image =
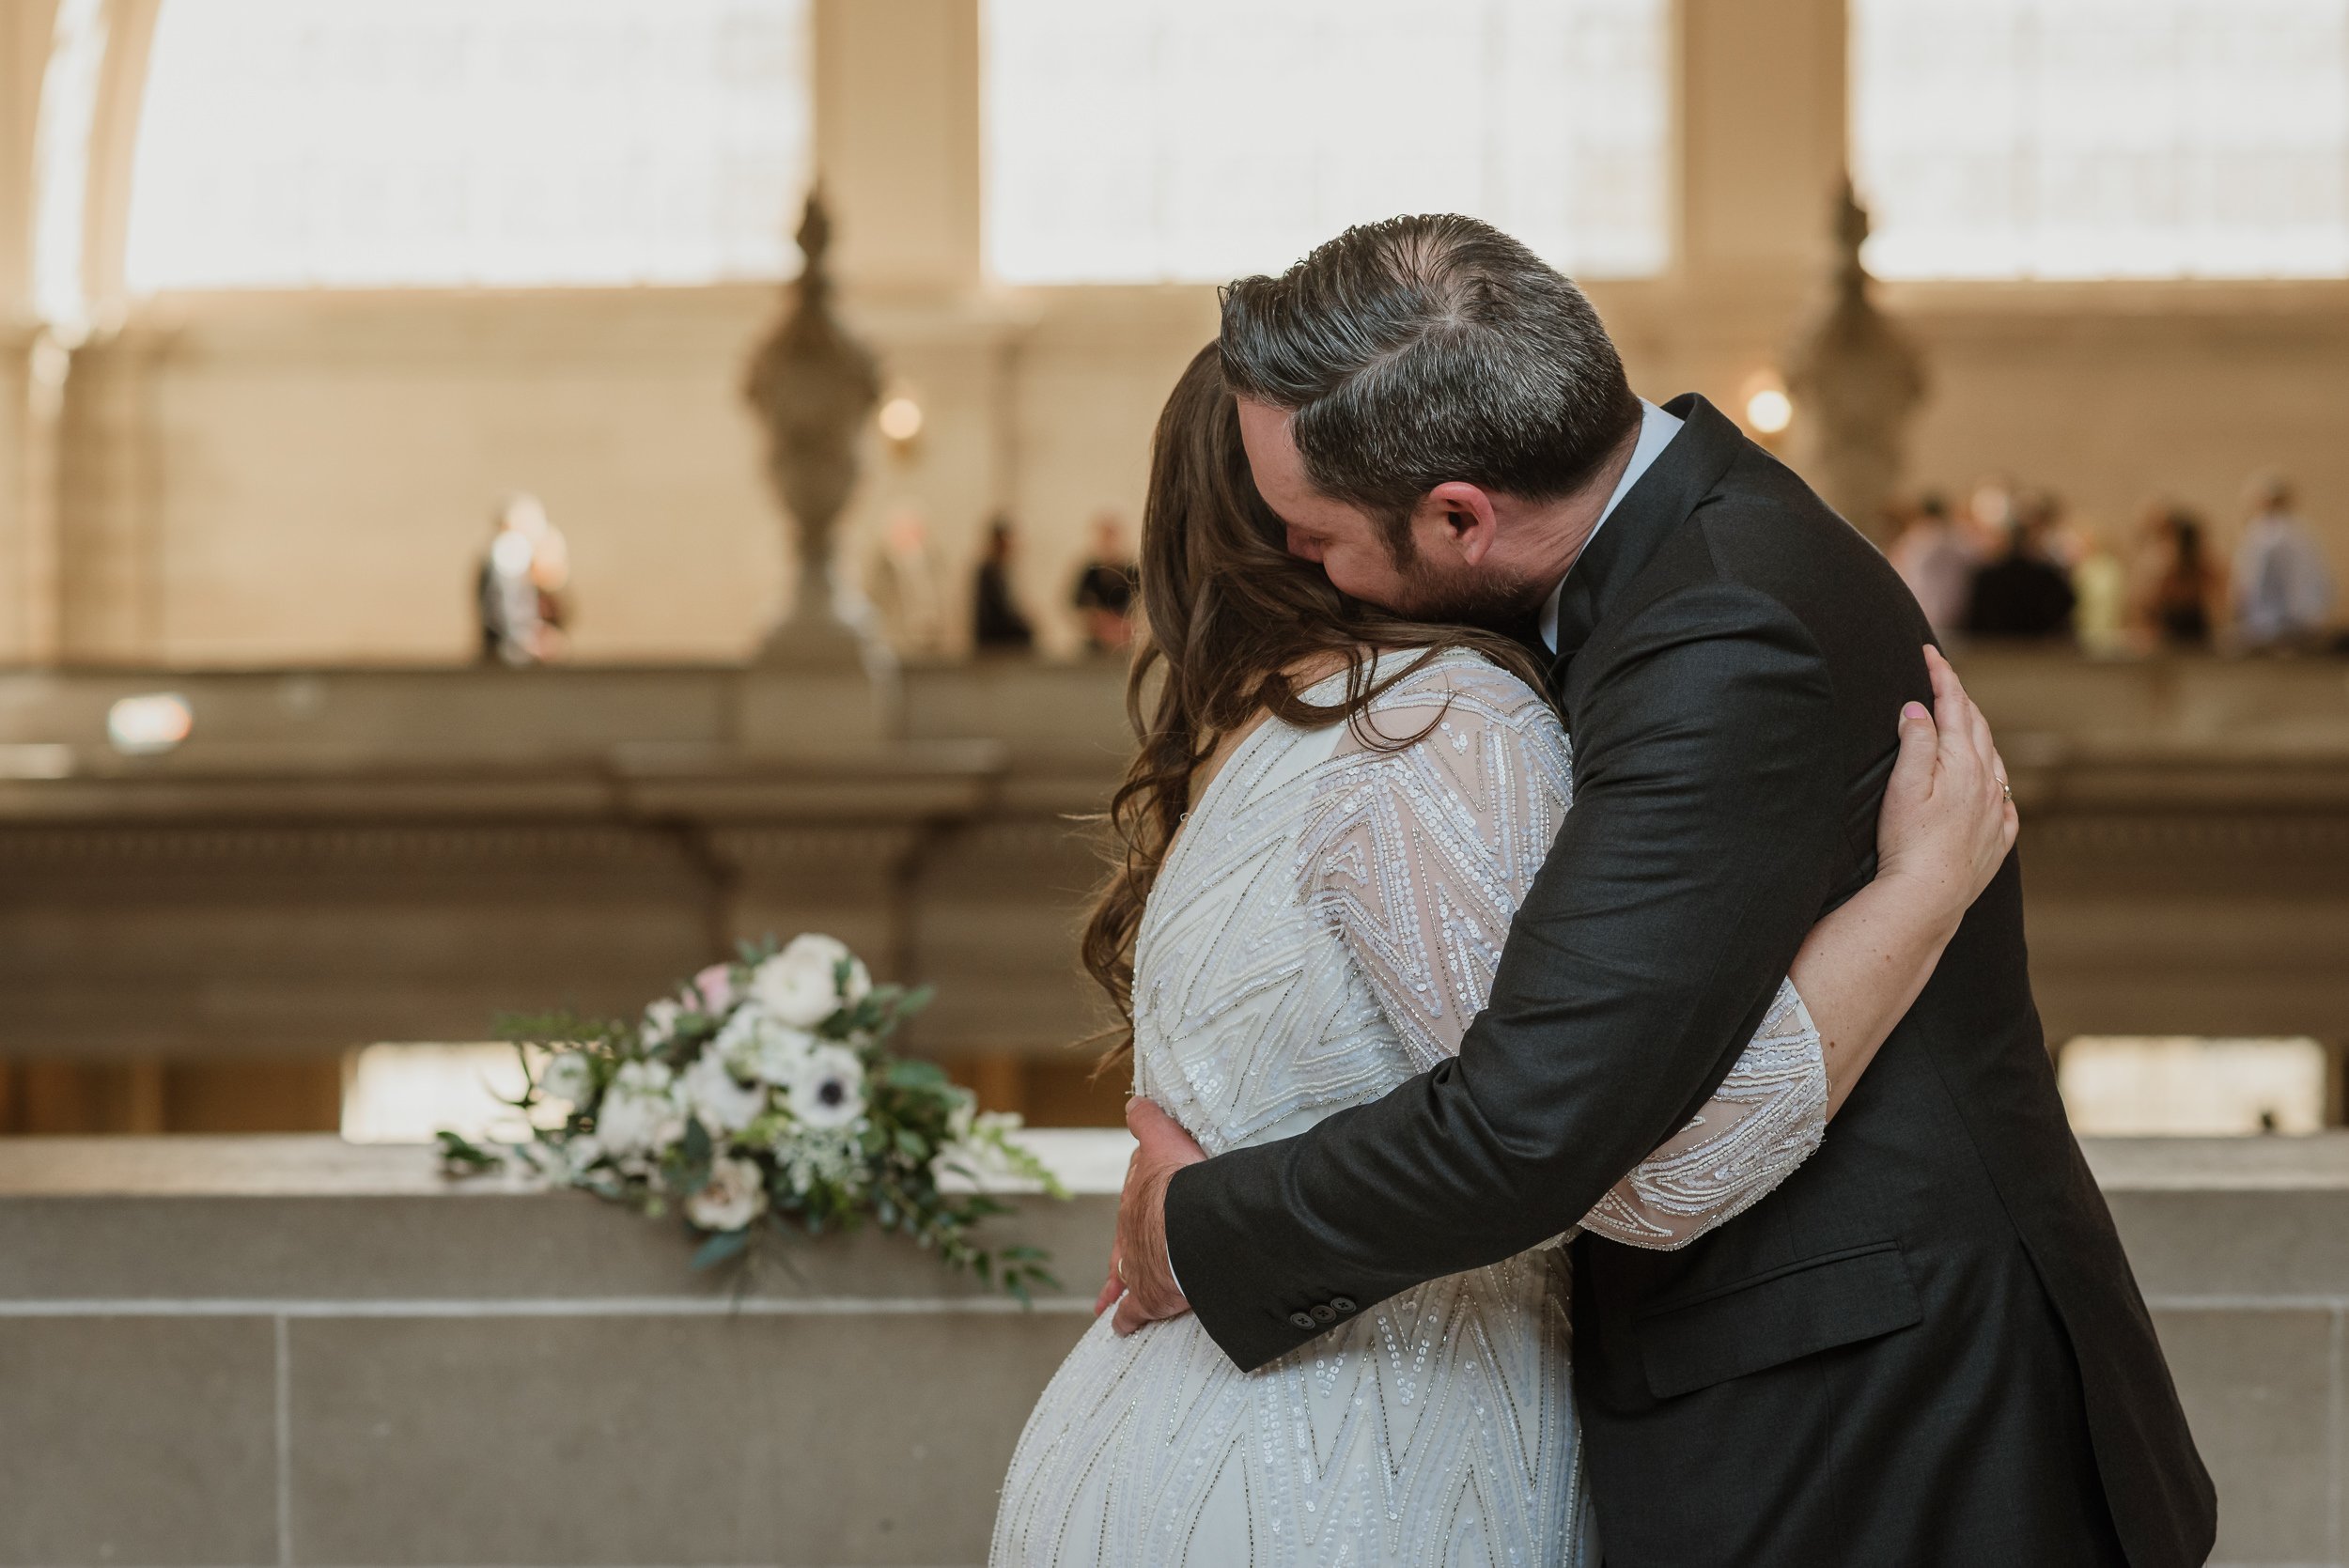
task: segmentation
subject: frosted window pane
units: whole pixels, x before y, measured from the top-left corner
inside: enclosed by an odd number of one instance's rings
[[[519,1141],[529,1137],[529,1123],[507,1102],[520,1097],[525,1083],[521,1059],[511,1044],[390,1044],[368,1045],[347,1058],[341,1121],[341,1134],[349,1141],[428,1143],[444,1127],[476,1140]]]
[[[1348,225],[1410,211],[1463,211],[1489,219],[1566,270],[1595,276],[1654,274],[1667,261],[1669,0],[986,0],[988,252],[996,276],[1030,283],[1212,281],[1282,267]],[[1441,112],[1430,108],[1431,85],[1440,85]]]
[[[799,264],[789,235],[809,174],[807,0],[163,0],[136,154],[126,272],[132,291],[214,287],[674,283],[785,275]]]
[[[1876,222],[1866,257],[1878,275],[1919,278],[2330,276],[2349,274],[2349,0],[1852,0],[1852,131],[1856,173]]]
[[[65,0],[56,10],[51,53],[44,73],[36,133],[32,263],[33,303],[39,318],[73,339],[85,326],[84,239],[89,147],[100,70],[107,40],[107,18],[101,0]]]

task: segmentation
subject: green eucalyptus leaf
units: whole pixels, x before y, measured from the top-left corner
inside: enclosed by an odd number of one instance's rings
[[[951,1081],[943,1068],[929,1061],[907,1058],[891,1061],[884,1076],[884,1081],[894,1088],[910,1091],[915,1091],[949,1085]]]
[[[439,1158],[444,1172],[458,1175],[479,1174],[503,1168],[507,1161],[504,1155],[481,1145],[453,1130],[442,1129],[436,1133]]]
[[[749,1246],[750,1236],[746,1230],[710,1234],[695,1251],[691,1262],[692,1268],[697,1271],[705,1270],[743,1254]]]

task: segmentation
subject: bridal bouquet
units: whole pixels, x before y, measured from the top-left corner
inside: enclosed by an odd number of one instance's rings
[[[971,1235],[979,1221],[1009,1210],[983,1188],[988,1176],[1020,1178],[1066,1197],[1046,1168],[1011,1138],[1018,1117],[976,1113],[974,1098],[932,1063],[892,1054],[886,1041],[931,993],[872,984],[865,967],[836,939],[808,933],[781,948],[744,946],[738,961],[708,967],[673,996],[652,1001],[637,1024],[558,1016],[509,1020],[503,1032],[522,1054],[526,1087],[513,1103],[532,1126],[528,1141],[493,1151],[448,1130],[439,1134],[443,1168],[456,1175],[487,1171],[514,1158],[550,1178],[659,1217],[675,1209],[702,1239],[692,1265],[703,1268],[745,1255],[761,1234],[856,1229],[870,1219],[1026,1301],[1036,1285],[1056,1285],[1036,1248],[981,1248]]]

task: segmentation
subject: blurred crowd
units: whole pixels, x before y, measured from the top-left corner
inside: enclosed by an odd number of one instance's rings
[[[2215,650],[2248,653],[2349,651],[2334,624],[2335,588],[2323,551],[2300,514],[2290,479],[2271,472],[2252,478],[2232,533],[2222,539],[2201,514],[2169,500],[2151,503],[2133,529],[2119,538],[2070,513],[2057,494],[1995,478],[1983,480],[1956,506],[1939,493],[1926,493],[1905,508],[1888,554],[1938,633],[1948,639],[2068,644],[2095,655],[2143,654],[2165,650]]]
[[[866,567],[865,589],[894,646],[908,657],[940,657],[951,647],[946,610],[936,560],[922,514],[909,509],[892,517],[882,530],[882,544]],[[1131,644],[1137,608],[1137,569],[1122,515],[1103,510],[1089,524],[1087,548],[1072,568],[1065,603],[1075,621],[1081,647],[1092,654],[1120,654]],[[1021,594],[1017,567],[1019,533],[1010,518],[999,514],[988,523],[969,589],[971,646],[981,657],[1033,653],[1038,643],[1037,624]]]
[[[2098,657],[2184,650],[2266,653],[2349,652],[2349,636],[2335,626],[2336,587],[2322,547],[2301,515],[2290,479],[2273,473],[2254,476],[2224,537],[2199,512],[2170,501],[2156,501],[2120,536],[2069,511],[2057,494],[1994,476],[1978,483],[1960,504],[1930,491],[1901,507],[1887,554],[1939,635],[1950,642],[1989,640],[2074,646]],[[568,648],[569,550],[536,496],[514,494],[497,509],[475,582],[482,659],[525,665],[561,658]],[[922,513],[908,508],[888,519],[864,573],[865,588],[888,639],[909,658],[944,658],[954,647],[948,591]],[[1085,549],[1068,568],[1062,603],[1085,652],[1116,656],[1131,646],[1138,607],[1137,568],[1125,519],[1106,510],[1091,520]],[[1020,590],[1019,529],[1001,514],[988,521],[968,587],[970,646],[980,656],[1029,654],[1038,645],[1037,623]]]

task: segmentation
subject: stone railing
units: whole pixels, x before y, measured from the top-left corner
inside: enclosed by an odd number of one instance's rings
[[[320,1061],[372,1039],[478,1039],[498,1009],[552,1005],[630,1010],[738,937],[830,928],[889,971],[936,981],[941,995],[916,1043],[940,1055],[1041,1067],[1099,1023],[1098,1001],[1074,963],[1074,932],[1099,865],[1077,818],[1100,809],[1127,751],[1117,665],[985,662],[908,668],[897,738],[863,753],[740,745],[743,671],[716,668],[13,673],[0,684],[0,1057],[151,1062],[304,1054]],[[2340,1035],[2349,1013],[2349,662],[2198,660],[2113,663],[1978,650],[1963,663],[2015,768],[2036,984],[2051,1039],[2085,1032]],[[195,730],[169,757],[119,758],[104,743],[104,711],[117,696],[161,688],[186,693]]]
[[[1081,1194],[1066,1205],[1030,1200],[1011,1226],[1053,1250],[1066,1289],[1025,1312],[876,1237],[808,1245],[741,1290],[689,1273],[678,1232],[573,1194],[437,1180],[422,1149],[352,1148],[329,1140],[19,1140],[0,1145],[0,1564],[100,1568],[121,1564],[972,1564],[983,1559],[996,1488],[1029,1405],[1085,1322],[1105,1256],[1123,1134],[1036,1135]],[[2349,1134],[2299,1140],[2103,1141],[2090,1145],[2222,1495],[2222,1564],[2343,1564],[2349,1430]]]

